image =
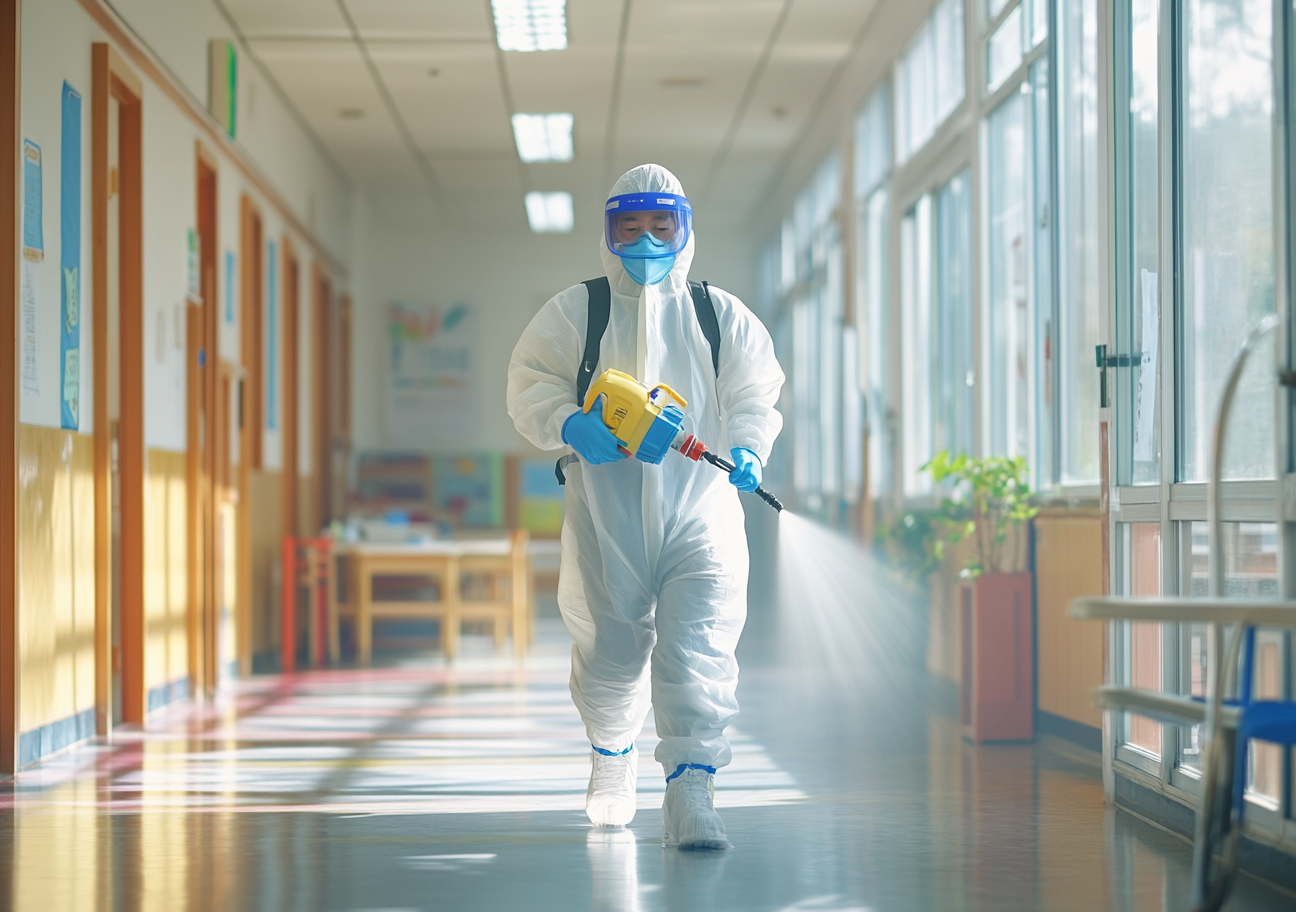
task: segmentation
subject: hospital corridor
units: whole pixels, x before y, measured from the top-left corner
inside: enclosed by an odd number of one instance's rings
[[[1290,0],[0,0],[0,127],[7,255],[0,259],[0,503],[0,912],[1094,912],[1296,912],[1296,1]]]

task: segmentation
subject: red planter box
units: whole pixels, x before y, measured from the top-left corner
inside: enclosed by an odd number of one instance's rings
[[[993,573],[959,583],[961,650],[961,723],[964,736],[977,743],[988,740],[1031,740],[1033,736],[1033,670],[1032,575],[1028,573],[1011,574]]]

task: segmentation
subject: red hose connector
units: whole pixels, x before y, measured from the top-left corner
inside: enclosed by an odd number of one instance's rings
[[[707,448],[699,439],[692,435],[689,435],[680,446],[679,452],[686,457],[694,461],[699,461],[703,454],[707,452]]]

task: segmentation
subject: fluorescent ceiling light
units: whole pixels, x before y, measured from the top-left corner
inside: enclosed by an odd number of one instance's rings
[[[492,0],[492,4],[498,45],[501,50],[527,52],[565,49],[567,45],[567,31],[565,17],[565,0]]]
[[[572,198],[570,193],[564,191],[556,192],[533,192],[526,193],[525,202],[529,224],[532,231],[538,233],[568,233],[572,230],[574,221]]]
[[[557,161],[566,162],[573,158],[572,131],[574,118],[570,113],[532,114],[519,113],[512,116],[512,121],[518,153],[523,162]]]

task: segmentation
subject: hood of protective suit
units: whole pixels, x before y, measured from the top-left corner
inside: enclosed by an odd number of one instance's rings
[[[643,164],[625,173],[613,186],[606,199],[623,194],[661,192],[683,196],[687,196],[678,178],[664,167],[654,164]],[[629,276],[622,265],[622,260],[608,248],[602,222],[600,222],[599,250],[601,259],[612,289],[618,293],[637,298],[642,287]],[[675,257],[675,262],[669,275],[657,286],[665,296],[668,292],[683,293],[687,291],[688,274],[694,252],[695,230],[690,236],[685,246]]]

